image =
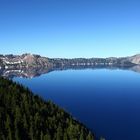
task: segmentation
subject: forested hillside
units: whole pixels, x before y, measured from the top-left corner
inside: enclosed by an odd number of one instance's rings
[[[94,140],[94,136],[91,133],[84,125],[73,119],[71,115],[70,115],[50,101],[45,101],[36,95],[32,95],[34,94],[29,90],[21,85],[16,84],[11,81],[6,79],[0,78],[0,140]]]

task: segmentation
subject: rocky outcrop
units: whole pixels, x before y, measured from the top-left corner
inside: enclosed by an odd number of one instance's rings
[[[42,57],[39,55],[25,54],[27,55],[22,55],[23,64],[27,67],[50,67],[51,65],[51,63],[49,63],[48,58],[44,57]]]
[[[129,57],[126,59],[132,63],[136,64],[140,64],[140,54],[138,54],[131,57]]]
[[[52,66],[50,62],[49,64],[48,58],[39,56],[40,55],[24,54],[23,55],[19,56],[21,55],[0,55],[0,64],[1,68],[8,69],[19,68],[17,69],[22,68],[37,67],[41,67],[39,68],[44,67],[42,68],[46,67],[50,67]]]

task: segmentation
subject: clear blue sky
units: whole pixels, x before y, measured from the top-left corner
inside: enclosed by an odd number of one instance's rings
[[[20,54],[28,52],[50,57],[65,57],[69,58],[80,57],[97,57],[120,56],[125,56],[140,53],[140,0],[0,0],[0,54]]]

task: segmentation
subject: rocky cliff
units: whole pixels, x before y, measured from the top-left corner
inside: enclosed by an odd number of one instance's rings
[[[55,59],[51,59],[46,57],[42,57],[38,55],[26,54],[22,54],[24,55],[0,55],[0,75],[2,76],[11,78],[16,77],[25,77],[30,78],[56,70],[75,69],[86,69],[84,68],[99,69],[103,68],[112,69],[117,69],[115,68],[134,70],[132,71],[140,72],[140,55],[137,55],[130,57],[117,58],[113,57],[107,58],[95,58],[87,59],[83,58],[69,59],[60,59],[62,58]]]
[[[131,57],[129,57],[126,59],[132,63],[136,64],[140,64],[140,54],[138,54]]]
[[[48,58],[44,57],[39,56],[41,55],[24,54],[22,55],[0,55],[0,64],[1,68],[9,69],[12,68],[19,68],[23,67],[21,68],[37,67],[50,67],[52,66],[50,62],[49,64]]]
[[[131,57],[127,57],[117,58],[113,57],[107,58],[93,58],[87,59],[83,58],[67,59],[57,58],[59,59],[52,59],[45,57],[41,57],[40,55],[24,54],[22,55],[0,55],[0,68],[6,69],[21,68],[53,68],[65,66],[65,67],[78,66],[107,66],[124,67],[131,67],[140,64],[140,55],[135,55]]]

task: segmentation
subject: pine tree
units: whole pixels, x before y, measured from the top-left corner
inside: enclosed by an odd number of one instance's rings
[[[23,118],[23,125],[26,131],[27,129],[28,131],[28,126],[26,116],[24,113]]]
[[[68,137],[66,131],[64,134],[63,140],[68,140]]]
[[[7,120],[6,118],[5,126],[7,133],[7,138],[8,140],[12,140],[12,136],[11,125],[11,121],[9,115],[7,115]]]
[[[46,134],[44,137],[44,140],[52,140],[50,134]]]
[[[41,130],[40,140],[44,140],[44,136],[42,131]]]
[[[22,86],[5,79],[1,78],[0,79],[0,140],[24,140],[22,139],[31,140],[84,140],[93,140],[92,133],[88,134],[89,132],[84,126],[77,121],[73,119],[70,115],[51,102],[52,101],[47,102],[42,99],[36,95],[35,97],[32,92]],[[80,132],[82,132],[81,136]]]
[[[29,131],[29,136],[31,140],[34,140],[33,130],[33,126],[32,123],[31,123]]]
[[[80,140],[84,140],[83,129],[80,134]]]
[[[90,132],[86,138],[86,140],[93,140],[93,137]]]
[[[63,131],[61,127],[59,126],[57,129],[56,140],[62,140],[63,135]]]

